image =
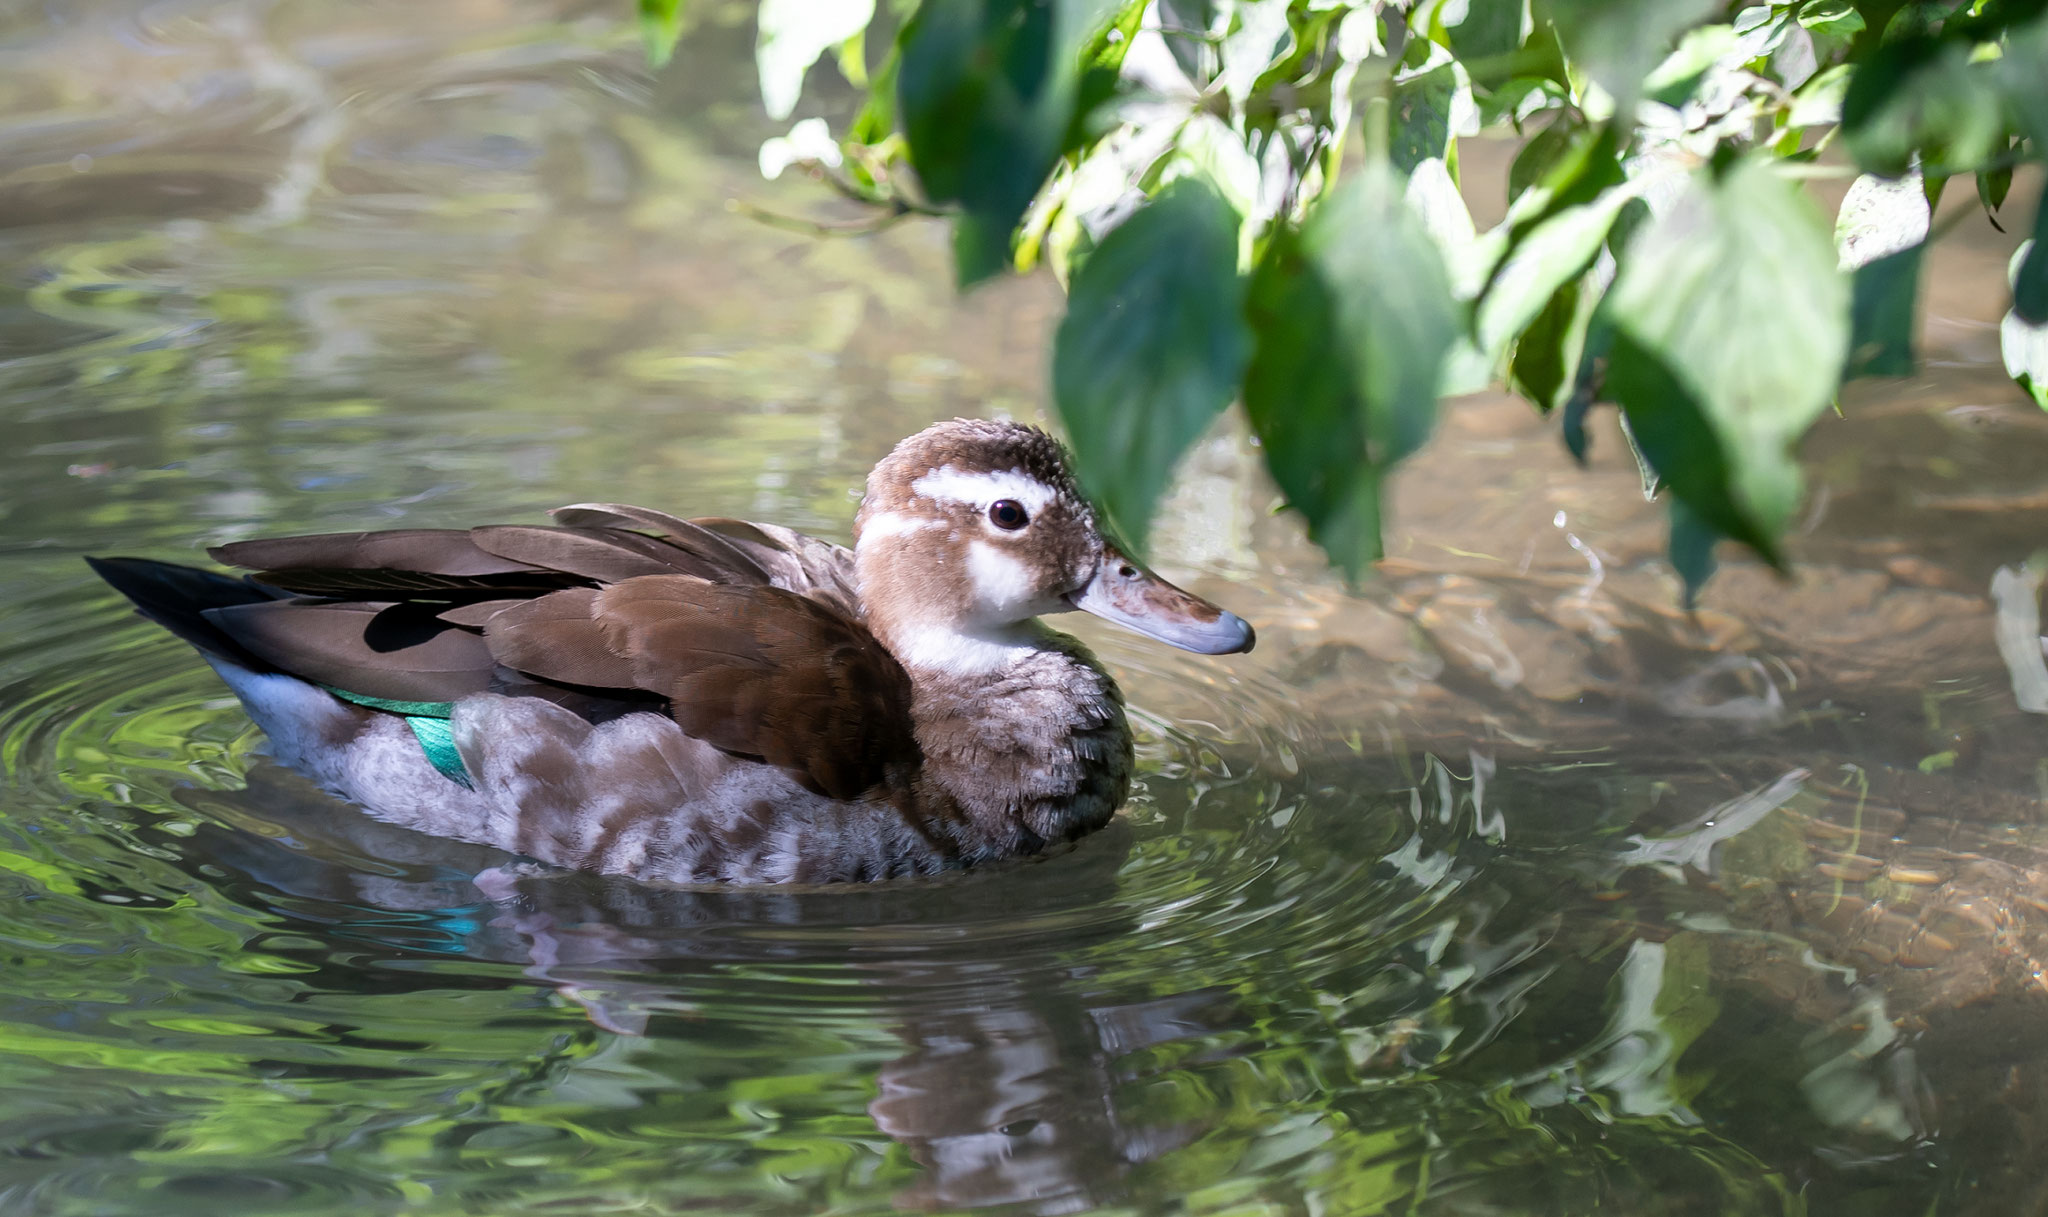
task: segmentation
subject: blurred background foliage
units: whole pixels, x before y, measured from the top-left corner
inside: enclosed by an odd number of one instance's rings
[[[795,167],[874,210],[862,230],[916,213],[950,216],[958,284],[1046,264],[1070,294],[1053,353],[1055,398],[1086,483],[1124,534],[1141,544],[1176,461],[1230,404],[1241,401],[1270,473],[1332,561],[1354,578],[1381,554],[1380,488],[1385,471],[1427,440],[1439,398],[1502,383],[1559,421],[1567,448],[1583,462],[1590,409],[1617,405],[1649,493],[1670,504],[1670,558],[1692,592],[1711,572],[1716,541],[1736,539],[1776,566],[1803,484],[1791,448],[1852,378],[1913,372],[1916,302],[1926,246],[1968,213],[1933,214],[1954,178],[1999,225],[2018,168],[2048,146],[2048,23],[2041,0],[1809,0],[1751,5],[1675,0],[899,0],[762,0],[756,49],[761,98],[772,119],[791,119],[814,64],[833,63],[855,103],[798,121],[759,150],[768,177]],[[2013,380],[2048,409],[2048,252],[2037,202],[2034,238],[2015,257],[2002,349]],[[1459,140],[1510,127],[1520,137],[1504,219],[1481,231],[1460,195]],[[644,35],[657,63],[690,31],[690,0],[640,0]],[[1853,177],[1831,229],[1806,182]]]

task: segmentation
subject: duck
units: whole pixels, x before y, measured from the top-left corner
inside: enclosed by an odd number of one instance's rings
[[[1155,575],[1115,540],[1075,481],[1066,449],[1045,430],[1011,421],[952,419],[901,440],[870,472],[854,521],[851,548],[770,524],[718,517],[685,519],[634,505],[586,502],[552,510],[552,523],[406,529],[239,540],[207,551],[237,574],[136,557],[88,557],[93,570],[147,617],[198,649],[267,737],[273,757],[382,820],[560,867],[657,883],[735,885],[860,883],[928,875],[1042,854],[1106,825],[1130,792],[1135,754],[1123,696],[1107,668],[1081,643],[1041,619],[1076,610],[1185,651],[1218,656],[1251,650],[1256,633],[1244,619]]]

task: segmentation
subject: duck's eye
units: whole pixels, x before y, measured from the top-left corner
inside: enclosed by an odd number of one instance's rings
[[[1029,516],[1025,508],[1017,501],[1008,499],[995,501],[989,508],[988,515],[991,523],[1004,530],[1013,531],[1024,528],[1029,522]]]

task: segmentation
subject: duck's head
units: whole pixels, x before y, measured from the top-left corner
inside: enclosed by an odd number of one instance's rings
[[[956,420],[935,425],[902,441],[871,473],[855,526],[857,569],[870,625],[906,666],[969,671],[993,666],[1033,617],[1079,609],[1182,649],[1213,655],[1251,650],[1255,634],[1244,620],[1151,574],[1103,535],[1093,509],[1074,483],[1061,444],[1037,428],[1009,422]]]

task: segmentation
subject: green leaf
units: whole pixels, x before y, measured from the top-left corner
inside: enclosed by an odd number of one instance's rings
[[[1851,339],[1845,379],[1867,376],[1911,376],[1917,368],[1913,344],[1918,276],[1926,245],[1918,243],[1885,255],[1854,269],[1851,282]]]
[[[1931,206],[1923,178],[1917,173],[1890,182],[1870,175],[1859,176],[1847,192],[1837,217],[1835,239],[1844,265],[1853,268],[1851,284],[1851,344],[1844,376],[1905,376],[1914,372],[1914,310],[1919,272],[1931,226]]]
[[[2013,312],[2025,323],[2036,326],[2048,323],[2048,186],[2044,186],[2043,194],[2037,202],[2032,239],[2028,243],[2029,249],[2017,259],[2013,277]]]
[[[1821,219],[1797,186],[1759,159],[1696,173],[1687,190],[1633,239],[1601,312],[1613,329],[1603,393],[1622,407],[1641,450],[1670,488],[1707,523],[1778,563],[1776,539],[1797,507],[1801,480],[1789,447],[1832,399],[1849,343],[1849,292]]]
[[[1389,136],[1389,155],[1396,169],[1407,176],[1424,160],[1450,160],[1458,127],[1478,117],[1469,80],[1458,62],[1448,60],[1425,70],[1413,70],[1397,75],[1392,94],[1392,121]]]
[[[1079,50],[1116,9],[1109,0],[928,0],[902,32],[896,82],[899,115],[911,162],[932,201],[959,205],[954,237],[956,276],[964,288],[1001,271],[1009,264],[1012,232],[1056,163],[1078,118]]]
[[[655,68],[663,67],[671,59],[681,34],[683,0],[639,0],[638,7],[642,40],[648,63]]]
[[[1490,359],[1497,358],[1518,333],[1531,324],[1562,287],[1585,271],[1599,253],[1610,228],[1623,207],[1638,195],[1634,184],[1611,189],[1591,203],[1564,209],[1529,230],[1501,261],[1475,308],[1475,332],[1479,348]]]
[[[1583,122],[1564,112],[1523,143],[1510,165],[1508,177],[1508,199],[1512,202],[1543,181],[1573,150],[1584,131]]]
[[[1978,196],[1987,213],[1995,215],[2003,205],[2012,184],[2013,170],[2009,164],[1998,168],[1979,171],[1975,176]],[[1998,227],[1994,219],[1994,227]]]
[[[1441,257],[1417,218],[1405,207],[1399,176],[1383,162],[1359,171],[1315,209],[1299,231],[1280,230],[1253,279],[1249,304],[1255,343],[1243,390],[1247,412],[1262,441],[1269,469],[1292,506],[1306,515],[1312,536],[1353,579],[1380,554],[1378,491],[1382,473],[1422,444],[1433,424],[1439,369],[1461,326]]]
[[[2014,311],[2009,311],[2003,320],[2000,331],[2001,349],[2006,369],[2018,385],[2044,410],[2048,410],[2048,324],[2029,324]],[[2011,260],[2012,273],[2016,276],[2024,263],[2042,244],[2036,239],[2023,244]]]
[[[1251,353],[1251,335],[1243,315],[1245,286],[1237,271],[1238,215],[1214,190],[1199,180],[1183,177],[1106,236],[1073,278],[1067,314],[1055,340],[1053,375],[1056,402],[1072,444],[1079,477],[1126,541],[1142,547],[1154,508],[1179,458],[1235,397]]]
[[[1798,17],[1799,24],[1816,33],[1839,38],[1848,38],[1866,28],[1863,17],[1848,0],[1820,0],[1815,3],[1808,3],[1801,7]]]
[[[1929,176],[1948,176],[1977,169],[2005,152],[2008,137],[1996,63],[1972,62],[1970,46],[1926,37],[1906,37],[1883,43],[1855,71],[1842,102],[1842,124],[1847,147],[1861,169],[1887,177],[1904,176],[1918,162]]]
[[[1670,498],[1668,506],[1669,522],[1668,555],[1673,567],[1684,582],[1684,605],[1689,610],[1694,607],[1699,592],[1716,570],[1715,546],[1721,538],[1718,532],[1675,495]]]
[[[1439,4],[1434,15],[1432,37],[1439,33],[1460,60],[1469,61],[1510,55],[1519,49],[1529,33],[1526,5],[1520,3],[1480,0],[1476,2]]]
[[[1584,341],[1586,326],[1599,293],[1580,280],[1563,284],[1516,341],[1509,367],[1509,385],[1546,414],[1564,404],[1573,370],[1577,367]]]
[[[804,76],[820,55],[864,31],[874,13],[873,0],[762,0],[757,15],[756,63],[763,103],[770,117],[779,120],[789,118],[799,99]]]
[[[1661,61],[1682,33],[1705,21],[1721,7],[1712,0],[1549,0],[1546,8],[1568,57],[1615,99],[1615,114],[1630,115],[1646,75]]]

